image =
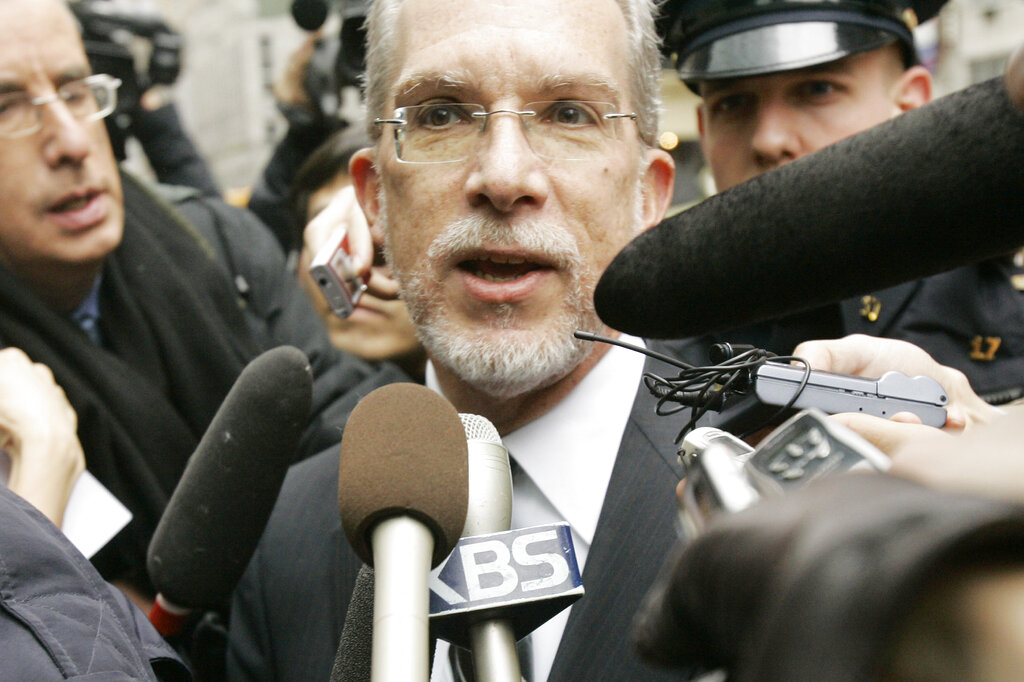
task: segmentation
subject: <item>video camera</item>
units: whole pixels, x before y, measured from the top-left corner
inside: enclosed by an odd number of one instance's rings
[[[306,70],[303,85],[314,107],[317,117],[325,121],[333,121],[339,117],[341,88],[348,86],[359,87],[365,64],[365,21],[371,0],[292,0],[291,13],[298,26],[308,31],[315,31],[323,26],[329,13],[329,4],[337,5],[341,20],[339,34],[321,38],[317,43]]]
[[[94,73],[107,73],[122,80],[114,114],[105,120],[117,158],[124,158],[124,145],[130,131],[134,114],[139,108],[143,94],[152,87],[158,85],[173,85],[181,71],[183,42],[180,34],[169,27],[158,13],[133,3],[116,0],[78,0],[68,5],[79,23],[86,53]],[[140,59],[148,51],[148,59]]]

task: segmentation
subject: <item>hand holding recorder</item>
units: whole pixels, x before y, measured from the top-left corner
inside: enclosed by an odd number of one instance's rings
[[[304,232],[304,239],[314,256],[309,268],[310,275],[320,289],[333,312],[343,319],[351,314],[370,277],[373,263],[373,246],[370,231],[351,187],[346,187],[339,191],[327,206],[310,221]]]
[[[816,370],[860,376],[879,376],[894,369],[908,375],[930,377],[939,383],[948,395],[946,430],[968,429],[991,421],[999,415],[1000,411],[983,400],[975,393],[962,372],[938,363],[924,350],[908,342],[855,334],[840,339],[807,341],[801,344],[794,350],[794,354],[804,359]],[[898,415],[895,421],[917,423],[913,418],[906,415]]]

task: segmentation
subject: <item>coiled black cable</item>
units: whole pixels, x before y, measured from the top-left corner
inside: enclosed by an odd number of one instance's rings
[[[789,401],[759,425],[741,436],[745,436],[773,423],[790,409],[806,386],[811,370],[806,361],[796,356],[777,356],[765,350],[747,346],[732,347],[728,344],[716,344],[711,350],[710,357],[721,360],[715,364],[706,366],[694,366],[661,353],[615,339],[599,336],[589,332],[576,331],[574,336],[579,339],[607,343],[632,350],[679,368],[679,374],[668,379],[651,372],[644,372],[642,379],[646,388],[658,399],[656,413],[660,416],[671,416],[689,408],[689,418],[675,439],[677,445],[687,433],[694,429],[708,411],[721,411],[728,396],[747,394],[753,389],[758,369],[767,362],[797,362],[804,366],[804,375]]]

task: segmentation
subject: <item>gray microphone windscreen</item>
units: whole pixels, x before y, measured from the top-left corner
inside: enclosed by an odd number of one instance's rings
[[[509,456],[496,429],[488,419],[479,415],[459,413],[465,430],[468,448],[469,494],[466,519],[463,536],[476,535],[508,530],[511,526],[512,494],[512,480]]]

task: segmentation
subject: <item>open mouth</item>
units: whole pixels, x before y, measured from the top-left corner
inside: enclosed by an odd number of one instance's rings
[[[57,213],[61,213],[73,211],[81,209],[87,206],[98,194],[98,192],[91,191],[84,194],[67,198],[59,202],[51,207],[51,211]]]
[[[65,194],[49,207],[47,214],[48,218],[64,230],[75,232],[88,229],[102,223],[109,215],[108,211],[109,205],[104,199],[104,193],[96,189],[83,189]]]
[[[485,281],[498,283],[514,281],[525,276],[531,272],[542,269],[547,269],[549,266],[529,261],[523,257],[496,254],[464,261],[459,264],[459,268]]]

